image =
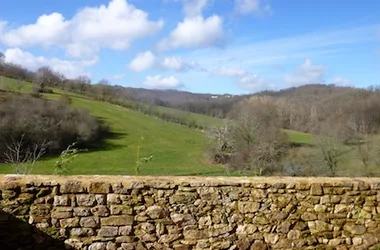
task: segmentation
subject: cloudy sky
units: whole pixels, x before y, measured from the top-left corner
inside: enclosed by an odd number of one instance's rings
[[[71,78],[86,74],[96,81],[105,78],[114,84],[126,86],[165,89],[178,89],[195,92],[243,94],[268,89],[272,90],[312,83],[334,83],[339,85],[364,86],[380,84],[380,0],[355,1],[339,0],[320,0],[316,1],[294,0],[290,1],[276,0],[74,0],[61,1],[41,0],[28,1],[22,0],[2,0],[0,12],[0,49],[5,55],[7,61],[20,64],[32,70],[47,65]]]

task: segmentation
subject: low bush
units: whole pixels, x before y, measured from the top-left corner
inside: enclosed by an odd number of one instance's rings
[[[46,152],[55,153],[60,152],[75,141],[78,147],[88,147],[102,139],[103,136],[109,133],[109,128],[93,117],[86,110],[70,108],[66,102],[58,101],[48,101],[44,99],[25,95],[11,95],[1,100],[0,107],[0,152],[6,152],[7,146],[13,141],[17,141],[23,138],[25,147],[41,142],[50,142]],[[4,161],[4,155],[0,153],[0,161]]]

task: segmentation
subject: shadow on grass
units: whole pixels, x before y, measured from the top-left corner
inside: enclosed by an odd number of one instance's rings
[[[64,249],[75,249],[64,244],[64,239],[59,239],[54,238],[41,230],[34,227],[27,222],[22,219],[17,218],[13,215],[6,213],[0,209],[0,248],[6,250],[43,249],[53,250]]]
[[[78,143],[74,146],[80,151],[80,154],[84,154],[92,152],[103,151],[110,151],[121,148],[125,148],[128,146],[126,145],[122,145],[113,143],[112,140],[116,140],[124,137],[129,135],[125,133],[115,132],[107,132],[107,134],[102,136],[98,141],[88,142],[84,144]],[[51,151],[45,154],[43,157],[44,160],[47,160],[58,157],[61,153],[63,151],[59,151],[55,150],[57,151]]]
[[[187,174],[173,174],[176,176],[225,176],[227,175],[226,172],[221,172],[223,171],[217,172],[213,172],[209,171],[211,172],[203,172]]]
[[[316,146],[310,143],[294,142],[288,142],[289,147],[292,148],[296,148],[307,147],[312,148]]]
[[[104,151],[111,151],[120,148],[126,148],[128,145],[117,144],[112,141],[130,136],[129,134],[122,132],[111,131],[108,125],[102,119],[96,118],[99,120],[101,127],[99,132],[96,138],[91,141],[85,142],[83,143],[79,142],[79,143],[71,140],[67,140],[64,144],[68,146],[75,142],[76,143],[74,147],[79,150],[82,155],[89,152]],[[43,159],[47,160],[58,157],[64,149],[59,149],[61,150],[56,150],[47,152],[43,157]]]
[[[115,140],[123,138],[129,135],[127,133],[119,132],[114,132],[110,131],[100,137],[99,141],[88,143],[85,145],[78,145],[79,149],[84,149],[84,154],[87,150],[87,152],[92,151],[90,152],[99,151],[107,151],[114,150],[114,149],[127,147],[128,146],[113,143],[112,140]]]
[[[117,148],[122,148],[126,146],[122,145],[118,145],[114,143],[112,143],[112,141],[124,138],[130,135],[128,133],[122,132],[112,131],[112,130],[105,119],[101,117],[96,117],[100,125],[100,127],[98,135],[95,141],[89,142],[84,145],[82,145],[78,144],[78,147],[82,149],[86,149],[89,151],[104,151],[113,150]]]

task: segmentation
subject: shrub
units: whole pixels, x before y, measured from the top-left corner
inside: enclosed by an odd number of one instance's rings
[[[52,89],[48,88],[42,88],[44,89],[40,88],[38,91],[40,92],[38,93],[46,93],[53,94],[54,92]]]
[[[286,137],[281,129],[278,115],[276,113],[276,108],[269,100],[262,98],[258,98],[251,103],[243,103],[237,107],[233,115],[234,121],[230,122],[225,122],[222,127],[211,129],[209,134],[211,155],[214,162],[226,164],[227,170],[242,172],[248,172],[255,175],[265,175],[270,174],[278,170],[282,158],[286,155],[287,147]]]
[[[46,152],[60,152],[76,141],[78,147],[87,147],[100,140],[109,131],[108,127],[103,125],[86,110],[69,108],[64,102],[51,101],[24,95],[12,95],[0,103],[0,152],[4,152],[6,145],[12,141],[19,141],[22,137],[25,145],[31,145],[40,141],[45,141],[50,142]],[[4,156],[0,154],[0,161],[4,161]]]

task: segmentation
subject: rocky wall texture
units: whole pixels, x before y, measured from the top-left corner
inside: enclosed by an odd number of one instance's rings
[[[2,210],[0,215],[1,245],[7,247],[2,249],[62,249],[62,241],[70,249],[106,250],[121,249],[127,250],[135,249],[282,249],[380,249],[380,179],[372,178],[351,179],[335,178],[245,178],[138,177],[116,176],[112,177],[92,176],[61,177],[53,176],[0,176],[0,206]],[[12,223],[18,221],[16,228]]]

